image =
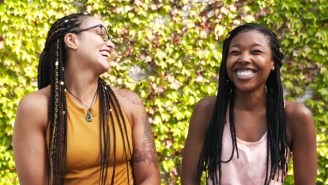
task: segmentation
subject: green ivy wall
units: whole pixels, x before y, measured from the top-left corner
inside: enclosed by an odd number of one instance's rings
[[[328,52],[328,4],[323,0],[274,0],[235,1],[183,0],[179,1],[171,0],[96,0],[65,1],[61,0],[6,0],[0,2],[0,138],[0,185],[19,184],[15,170],[12,147],[13,126],[18,102],[25,94],[36,90],[36,84],[38,57],[44,45],[46,34],[53,22],[64,15],[81,11],[90,13],[99,17],[107,24],[110,34],[115,38],[116,50],[112,59],[112,70],[103,76],[114,86],[130,89],[140,94],[144,101],[154,133],[163,184],[180,184],[181,158],[189,122],[193,107],[200,98],[209,95],[215,95],[217,90],[218,68],[221,58],[221,48],[224,37],[234,26],[247,22],[258,22],[272,29],[277,33],[286,57],[282,71],[283,81],[287,99],[303,103],[311,109],[314,116],[317,132],[318,158],[318,170],[317,185],[328,185],[328,139],[327,135],[328,121]],[[288,176],[285,184],[293,184],[292,176]],[[288,173],[292,175],[292,170]]]

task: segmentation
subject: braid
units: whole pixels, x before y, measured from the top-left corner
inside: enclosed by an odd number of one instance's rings
[[[103,80],[99,77],[98,84],[98,89],[100,89],[99,95],[100,99],[100,102],[105,102],[102,104],[100,104],[100,115],[101,119],[100,124],[100,129],[101,157],[102,155],[101,162],[101,168],[100,183],[105,184],[107,176],[107,167],[110,162],[110,139],[113,139],[113,159],[110,163],[114,163],[111,180],[111,184],[115,184],[114,179],[116,159],[116,142],[117,132],[118,132],[123,141],[124,154],[126,161],[127,174],[129,174],[129,163],[128,156],[132,156],[132,148],[128,140],[127,129],[126,124],[124,117],[123,112],[115,95],[113,91],[109,85]],[[114,118],[116,118],[119,124],[119,131],[116,131],[114,124]],[[113,136],[110,136],[110,128],[114,129],[111,133],[113,133]],[[128,184],[130,184],[130,179],[128,175]]]
[[[49,146],[48,150],[50,167],[49,174],[49,184],[64,184],[65,169],[66,163],[67,137],[67,106],[66,102],[64,78],[65,52],[65,46],[63,38],[67,33],[76,31],[79,27],[84,16],[90,16],[87,14],[79,13],[67,16],[59,20],[53,24],[49,32],[44,49],[40,57],[40,62],[38,68],[38,88],[40,89],[49,85],[50,85],[49,115],[49,125],[50,131]],[[126,157],[127,175],[129,172],[129,167],[128,154],[132,156],[132,150],[128,140],[126,124],[123,114],[116,97],[111,89],[103,80],[99,79],[98,84],[98,90],[100,101],[100,145],[101,159],[100,161],[101,171],[99,184],[106,184],[108,164],[111,163],[110,158],[110,140],[113,139],[114,158],[113,159],[114,166],[113,170],[113,174],[115,173],[116,155],[116,132],[114,125],[114,120],[113,111],[119,124],[119,133],[123,140],[125,157]],[[111,178],[111,184],[114,184],[114,174]],[[113,136],[110,135],[110,128],[113,128]],[[126,144],[128,147],[129,151],[126,151]]]
[[[108,86],[109,88],[109,92],[111,95],[112,96],[108,96],[112,102],[114,102],[114,110],[115,115],[119,120],[119,129],[123,142],[123,146],[124,152],[126,159],[127,174],[129,174],[129,170],[128,165],[129,165],[127,157],[128,155],[126,154],[132,155],[132,149],[130,144],[127,139],[128,138],[127,131],[126,123],[124,118],[122,109],[120,108],[118,100],[115,95],[112,89]],[[127,153],[126,148],[126,144],[127,145],[129,150],[128,152],[130,153]],[[128,179],[128,183],[130,183],[130,179]],[[114,168],[115,170],[115,167]]]
[[[267,30],[266,34],[269,40],[270,45],[272,52],[272,57],[275,62],[274,63],[275,70],[271,72],[266,82],[267,92],[266,104],[267,114],[268,137],[267,144],[268,148],[267,163],[267,168],[265,184],[269,184],[271,179],[272,179],[276,176],[278,181],[280,175],[284,176],[288,170],[288,164],[287,157],[288,149],[286,129],[285,121],[284,102],[283,90],[282,85],[280,74],[280,69],[282,65],[283,54],[280,50],[280,46],[275,34],[271,30]],[[271,167],[270,174],[269,172],[268,165],[270,160]],[[279,170],[281,170],[283,174],[278,173]],[[281,179],[283,180],[283,176]]]
[[[51,71],[55,72],[50,76],[51,88],[50,97],[49,112],[50,134],[49,146],[50,158],[50,182],[53,184],[64,184],[64,178],[66,159],[66,124],[67,119],[66,112],[67,112],[66,105],[65,93],[64,88],[63,74],[62,70],[60,70],[63,66],[63,62],[62,54],[60,51],[60,49],[62,42],[61,40],[56,40],[56,61],[54,66],[51,66]]]
[[[223,89],[218,92],[215,106],[206,136],[205,140],[202,154],[200,160],[199,159],[198,176],[200,177],[203,171],[208,171],[208,178],[212,180],[214,184],[220,184],[220,180],[217,176],[216,170],[219,168],[219,176],[221,173],[221,165],[216,165],[221,163],[222,146],[221,146],[224,127],[226,120],[226,113],[233,85],[229,79],[227,74],[226,67],[226,63],[222,61],[219,73],[220,78],[219,79],[219,89]],[[223,48],[223,55],[222,60],[226,60],[230,41],[224,41]],[[230,161],[232,157],[227,161],[226,162]]]
[[[65,93],[64,74],[64,68],[66,56],[65,55],[65,50],[64,35],[73,30],[78,28],[82,16],[87,16],[81,13],[79,14],[74,14],[64,17],[53,24],[48,34],[44,50],[43,51],[40,56],[40,60],[38,68],[38,88],[40,89],[50,85],[49,113],[48,112],[49,122],[49,131],[50,131],[48,152],[49,156],[49,184],[64,184],[64,180],[66,163],[67,137],[67,110]]]
[[[57,49],[60,49],[63,55],[65,58],[65,54],[63,38],[67,33],[72,32],[78,29],[84,16],[90,16],[90,15],[82,13],[78,13],[76,14],[72,14],[68,16],[62,18],[56,21],[51,27],[48,33],[47,39],[46,40],[45,47],[42,52],[40,56],[39,64],[38,69],[38,89],[40,89],[50,85],[51,81],[49,73],[55,72],[53,67],[55,64],[55,60]],[[57,38],[58,39],[63,41],[59,48],[57,48],[56,43]],[[63,62],[64,65],[65,60],[57,61],[59,62]]]
[[[275,177],[279,178],[280,174],[278,172],[280,169],[284,175],[288,170],[287,158],[288,146],[287,141],[285,119],[283,90],[280,75],[280,68],[282,64],[283,54],[281,53],[279,43],[274,32],[255,23],[248,23],[239,26],[232,30],[227,36],[223,43],[222,60],[219,73],[219,88],[215,105],[209,125],[204,143],[203,150],[200,157],[198,167],[198,172],[199,180],[204,170],[206,174],[206,178],[210,180],[215,184],[221,184],[221,163],[228,163],[232,158],[236,149],[237,154],[237,158],[239,158],[234,121],[234,86],[228,77],[226,69],[226,64],[231,40],[237,35],[242,32],[256,30],[263,34],[268,38],[271,50],[272,50],[272,57],[275,66],[275,70],[271,72],[266,82],[267,93],[266,98],[266,115],[268,135],[267,143],[266,176],[264,184],[269,184],[271,179]],[[232,152],[230,158],[226,161],[222,161],[222,140],[224,127],[226,120],[227,107],[229,107],[229,112],[230,130],[232,141]]]
[[[48,117],[49,117],[49,131],[50,131],[48,152],[49,156],[49,184],[54,185],[64,185],[64,180],[66,163],[67,141],[67,115],[66,90],[64,82],[64,69],[66,57],[65,49],[64,36],[68,33],[78,30],[84,16],[90,16],[89,14],[77,13],[65,17],[55,22],[48,33],[46,41],[45,47],[41,54],[38,69],[38,88],[40,89],[50,85],[50,93]],[[100,164],[101,170],[100,175],[99,184],[106,184],[108,165],[114,163],[113,174],[111,178],[111,184],[114,184],[114,177],[116,161],[116,137],[122,137],[123,141],[124,152],[126,160],[127,174],[129,174],[129,166],[132,163],[128,160],[128,156],[132,156],[132,147],[128,140],[126,124],[123,114],[118,101],[113,91],[103,80],[99,78],[98,85],[100,116],[100,149],[101,155]],[[110,158],[111,150],[110,152],[111,139],[113,139],[113,152],[114,156],[112,162]],[[115,131],[114,118],[116,118],[119,125],[119,131]],[[113,136],[111,136],[110,129],[113,129]],[[128,180],[130,185],[130,178]]]

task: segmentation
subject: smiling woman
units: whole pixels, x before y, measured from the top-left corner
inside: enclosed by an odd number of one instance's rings
[[[274,69],[274,62],[272,59],[272,53],[268,42],[266,36],[261,33],[257,31],[250,31],[248,32],[243,32],[234,37],[231,41],[229,48],[229,52],[227,57],[227,61],[226,65],[228,77],[237,89],[237,87],[241,91],[253,90],[254,86],[264,89],[266,79],[267,79],[272,69]]]
[[[280,73],[283,57],[276,35],[272,31],[257,24],[250,23],[238,26],[229,33],[223,44],[222,59],[220,69],[219,88],[217,96],[205,97],[197,103],[190,121],[189,130],[184,150],[182,166],[182,183],[187,185],[200,184],[201,176],[205,171],[207,184],[222,184],[245,185],[261,184],[282,185],[288,170],[289,159],[293,156],[294,178],[295,184],[314,185],[316,178],[317,161],[316,150],[316,135],[311,112],[303,105],[284,100]]]
[[[19,103],[14,129],[13,141],[15,160],[18,175],[21,185],[28,184],[50,184],[55,185],[66,184],[70,185],[79,184],[160,184],[159,171],[153,137],[143,104],[139,96],[130,90],[113,88],[98,76],[110,70],[109,59],[114,47],[106,28],[101,20],[85,13],[79,13],[66,16],[54,23],[49,31],[44,50],[41,55],[38,70],[38,91],[26,95]]]

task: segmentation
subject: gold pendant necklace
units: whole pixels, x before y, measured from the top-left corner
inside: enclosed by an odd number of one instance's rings
[[[70,95],[71,95],[82,104],[82,105],[86,107],[88,111],[87,112],[85,119],[87,122],[91,122],[93,119],[92,113],[91,112],[91,108],[95,100],[98,90],[97,88],[97,91],[96,91],[92,101],[90,107],[89,107],[82,101],[76,96],[66,87],[66,88]]]

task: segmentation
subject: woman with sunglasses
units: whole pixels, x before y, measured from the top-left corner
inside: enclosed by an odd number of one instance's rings
[[[108,71],[110,67],[109,61],[114,45],[109,38],[107,31],[102,21],[87,14],[80,13],[70,15],[58,20],[52,25],[47,37],[45,47],[41,55],[38,70],[38,90],[27,95],[19,102],[14,129],[13,141],[15,161],[18,175],[21,185],[30,184],[36,185],[47,184],[57,185],[62,184],[147,184],[154,185],[160,183],[160,177],[153,137],[143,104],[138,95],[128,90],[112,88],[99,76]]]

